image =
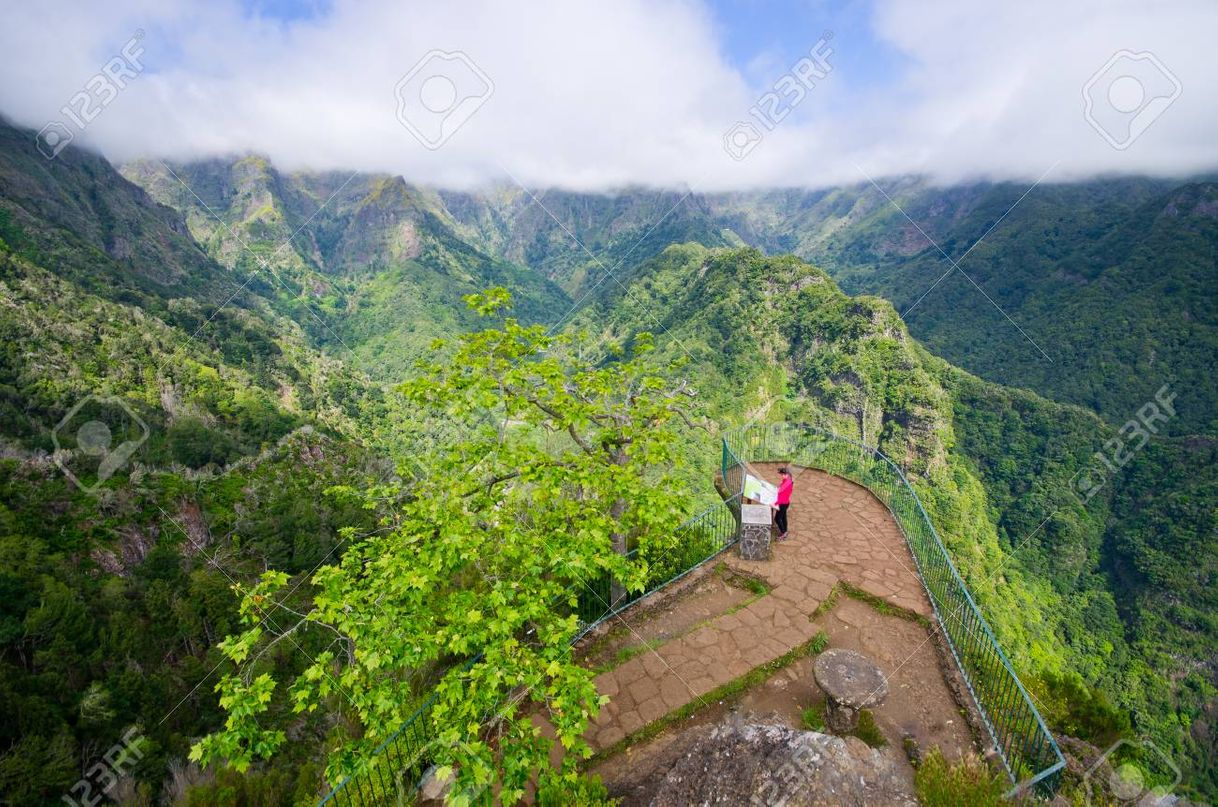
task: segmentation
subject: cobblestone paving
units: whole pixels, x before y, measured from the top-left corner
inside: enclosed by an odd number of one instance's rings
[[[795,486],[789,516],[790,534],[774,547],[770,561],[743,561],[731,550],[723,557],[730,566],[764,576],[772,587],[771,593],[734,613],[721,615],[696,630],[597,676],[599,692],[612,698],[586,736],[594,749],[604,748],[678,708],[807,642],[818,630],[809,618],[840,579],[894,604],[930,617],[932,611],[899,527],[884,505],[863,487],[819,471],[794,468]],[[757,464],[753,471],[777,483],[777,464]],[[628,626],[632,615],[628,609],[621,619]]]

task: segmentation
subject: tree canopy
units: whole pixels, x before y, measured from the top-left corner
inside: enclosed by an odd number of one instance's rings
[[[685,382],[669,382],[649,363],[650,335],[594,360],[577,336],[549,336],[543,326],[525,326],[507,317],[500,326],[458,337],[453,346],[439,340],[402,391],[424,416],[442,419],[441,437],[417,459],[407,479],[384,489],[335,491],[364,497],[370,509],[389,498],[396,502],[378,530],[355,538],[339,562],[315,571],[311,607],[301,612],[283,605],[290,577],[272,570],[241,594],[244,630],[220,645],[235,667],[216,687],[229,718],[224,730],[204,738],[192,751],[193,758],[245,768],[256,758],[271,756],[285,741],[284,729],[260,721],[277,699],[289,699],[294,712],[334,709],[344,726],[329,768],[331,781],[365,764],[370,751],[403,723],[430,690],[435,696],[424,716],[436,761],[468,787],[496,787],[505,803],[521,799],[530,783],[575,778],[574,762],[589,753],[582,734],[603,703],[590,672],[573,662],[570,644],[579,627],[576,603],[606,576],[617,582],[610,597],[642,588],[648,571],[671,549],[685,507],[670,470],[674,449],[689,418],[694,393]],[[268,660],[268,648],[307,631],[333,637],[304,670],[289,681]],[[484,317],[497,316],[511,301],[503,288],[468,297],[468,305]],[[566,751],[561,771],[549,766],[549,745],[534,718],[548,720]]]

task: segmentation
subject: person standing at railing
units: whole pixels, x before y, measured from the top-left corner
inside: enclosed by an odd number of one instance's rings
[[[781,540],[786,538],[788,530],[788,510],[793,489],[793,479],[788,468],[784,467],[779,469],[780,479],[774,509],[776,510],[775,521],[779,533],[776,540]]]

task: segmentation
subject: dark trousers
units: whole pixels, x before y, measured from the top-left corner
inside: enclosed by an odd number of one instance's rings
[[[775,525],[777,526],[779,535],[785,535],[788,530],[788,522],[787,513],[789,504],[779,505],[775,517]]]

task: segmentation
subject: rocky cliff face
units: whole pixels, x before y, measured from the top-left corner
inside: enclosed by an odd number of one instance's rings
[[[121,166],[123,174],[157,200],[181,211],[193,235],[212,257],[270,300],[280,314],[293,318],[313,340],[385,380],[399,380],[432,339],[469,329],[476,325],[461,299],[464,295],[499,284],[514,294],[516,315],[527,321],[545,321],[568,309],[571,302],[560,288],[532,270],[488,253],[447,210],[436,192],[408,184],[403,178],[372,174],[279,172],[262,157],[248,156],[233,160],[213,160],[171,165],[160,161],[137,161]]]
[[[916,805],[911,778],[894,759],[854,738],[841,738],[769,724],[751,723],[731,723],[699,729],[684,755],[668,773],[650,802],[655,807],[678,805],[782,805],[793,807],[872,805]]]

